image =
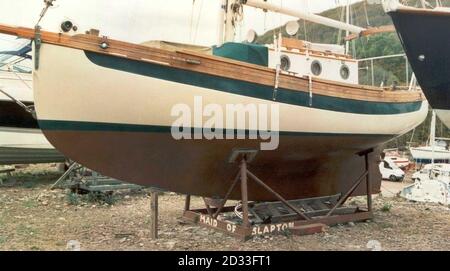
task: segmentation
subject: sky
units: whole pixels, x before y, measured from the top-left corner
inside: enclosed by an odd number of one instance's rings
[[[221,0],[99,0],[56,0],[55,6],[49,9],[41,24],[44,30],[59,31],[59,25],[64,19],[69,19],[77,25],[81,32],[92,28],[99,29],[102,35],[121,40],[138,43],[151,40],[163,40],[211,46],[217,42],[218,17]],[[44,4],[42,0],[0,0],[0,23],[20,26],[33,27],[37,21]],[[285,23],[295,18],[271,13],[266,14],[262,11],[247,6],[244,11],[245,18],[237,32],[236,40],[244,40],[249,29],[253,29],[259,34],[263,34],[267,30]],[[289,8],[317,13],[327,9],[346,4],[348,0],[273,0],[268,1],[274,4],[280,4]],[[15,42],[0,35],[0,47],[4,47]],[[354,3],[361,0],[349,0]]]

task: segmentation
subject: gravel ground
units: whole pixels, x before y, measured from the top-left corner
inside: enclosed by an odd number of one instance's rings
[[[231,250],[368,250],[368,244],[380,244],[382,250],[450,250],[450,208],[442,205],[414,203],[406,201],[393,195],[403,185],[390,183],[383,183],[384,194],[374,197],[375,219],[370,222],[343,225],[327,228],[325,232],[309,236],[284,236],[258,237],[246,242],[236,240],[221,233],[195,226],[180,223],[180,218],[184,204],[184,197],[173,193],[166,193],[160,196],[160,237],[157,241],[150,238],[149,223],[149,211],[150,199],[147,191],[136,193],[117,193],[114,197],[114,203],[96,202],[88,197],[71,197],[63,190],[50,191],[49,187],[60,175],[54,165],[30,166],[14,172],[16,183],[0,187],[0,250],[67,250],[68,241],[74,240],[80,243],[83,250]],[[201,198],[193,198],[193,207],[201,207]]]

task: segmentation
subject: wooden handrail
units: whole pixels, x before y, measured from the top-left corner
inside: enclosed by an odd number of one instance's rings
[[[370,28],[361,32],[358,36],[358,34],[352,34],[343,38],[347,41],[350,41],[358,38],[363,37],[369,36],[382,33],[387,33],[394,32],[396,31],[394,25],[384,25],[386,26],[374,27]]]

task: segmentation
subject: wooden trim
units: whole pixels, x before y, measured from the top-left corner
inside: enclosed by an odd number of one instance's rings
[[[367,30],[362,31],[359,35],[357,34],[352,34],[348,36],[345,37],[344,40],[349,41],[362,37],[364,37],[378,34],[385,33],[396,32],[394,25],[386,25],[384,26],[368,28]]]
[[[114,40],[108,38],[82,34],[73,36],[57,33],[41,31],[42,42],[72,48],[141,61],[154,63],[197,72],[271,86],[275,85],[276,73],[274,69],[220,57],[208,55],[186,50],[173,51],[140,45]],[[313,78],[313,94],[366,101],[383,102],[412,102],[425,100],[422,92],[394,91],[388,91],[375,87],[348,84]],[[282,73],[279,78],[279,87],[296,91],[308,92],[310,79]],[[34,39],[34,29],[0,25],[0,32],[28,39]],[[109,48],[104,50],[100,48],[100,44],[107,41]]]

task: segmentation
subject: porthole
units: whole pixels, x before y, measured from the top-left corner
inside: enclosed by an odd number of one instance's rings
[[[289,57],[285,55],[282,55],[280,59],[280,66],[281,70],[285,71],[289,71],[291,66],[291,62]]]
[[[348,66],[346,65],[342,65],[340,71],[340,75],[342,79],[347,80],[350,76],[350,71]]]
[[[311,71],[313,75],[318,76],[322,73],[322,66],[320,62],[316,60],[312,62],[311,67]]]

